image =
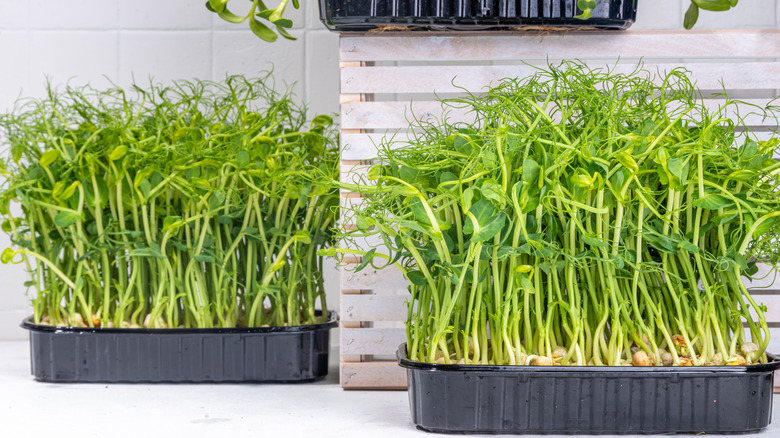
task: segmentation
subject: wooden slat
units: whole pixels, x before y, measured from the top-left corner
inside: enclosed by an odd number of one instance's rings
[[[342,160],[352,160],[354,161],[376,159],[377,155],[377,147],[383,140],[388,141],[392,140],[392,147],[400,147],[405,145],[405,143],[410,137],[407,133],[393,130],[387,132],[380,132],[360,134],[341,134],[342,156]],[[760,140],[766,140],[776,135],[770,132],[757,132],[756,137]]]
[[[343,389],[372,389],[405,390],[407,387],[406,369],[402,368],[395,362],[350,362],[342,361],[340,365],[340,382]]]
[[[342,134],[340,140],[342,149],[341,160],[363,160],[372,159],[377,157],[377,147],[384,141],[391,142],[395,145],[400,146],[408,139],[408,135],[404,132],[389,132],[358,134]]]
[[[372,295],[346,295],[342,297],[340,315],[341,321],[404,321],[407,316],[407,304],[409,297],[405,295]]]
[[[361,35],[342,34],[340,38],[340,60],[345,61],[368,61],[493,60],[545,60],[549,57],[553,59],[613,59],[664,58],[677,57],[692,61],[699,59],[728,58],[732,60],[780,57],[780,30],[746,30],[742,31],[644,31],[577,33],[571,32],[536,34],[522,33],[436,34],[427,33],[379,34],[368,38]]]
[[[749,280],[746,278],[742,278],[746,286],[750,289],[755,289],[755,293],[760,293],[760,288],[768,289],[773,287],[776,282],[780,287],[780,273],[776,276],[771,266],[764,263],[757,263],[758,272],[753,275],[753,281]]]
[[[780,293],[769,295],[758,295],[754,292],[750,293],[758,305],[764,304],[767,308],[765,315],[766,320],[770,323],[780,323]],[[753,309],[750,309],[751,313],[755,320],[756,315]]]
[[[413,120],[436,123],[445,113],[440,102],[433,101],[401,102],[366,102],[341,105],[344,111],[341,122],[344,127],[351,129],[382,129],[401,132],[406,132],[411,124],[416,124]],[[756,106],[763,107],[767,105],[771,99],[745,99],[743,104],[733,104],[722,112],[734,118],[738,113],[743,118],[742,125],[755,127],[765,126],[777,129],[778,121],[773,118],[765,118],[763,114],[758,114]],[[452,123],[466,122],[470,123],[474,121],[475,117],[474,113],[465,108],[448,108],[446,110],[447,122]],[[705,99],[705,107],[714,113],[726,103],[724,99]]]
[[[340,347],[340,354],[355,355],[359,354],[364,355],[374,354],[381,355],[394,355],[400,345],[406,341],[404,330],[396,328],[391,329],[383,328],[342,328],[340,331],[341,338]]]
[[[488,65],[470,66],[409,66],[387,67],[347,67],[342,69],[341,80],[342,93],[453,93],[467,91],[476,93],[504,78],[526,77],[535,73],[536,68],[525,65]],[[695,79],[697,88],[704,90],[720,90],[723,84],[730,90],[747,90],[776,89],[780,88],[780,63],[773,62],[726,64],[685,64],[686,68],[691,71],[691,77]],[[644,65],[649,71],[669,71],[680,66],[679,64]],[[620,64],[614,68],[616,73],[629,73],[635,69],[636,65]]]
[[[342,159],[340,166],[340,181],[344,183],[355,184],[365,184],[369,183],[367,176],[368,171],[371,166],[370,164],[361,164],[347,163]]]
[[[406,290],[408,284],[398,268],[391,266],[380,269],[375,269],[369,266],[359,272],[354,272],[355,265],[342,265],[340,285],[341,289],[359,289],[379,291],[389,291]]]

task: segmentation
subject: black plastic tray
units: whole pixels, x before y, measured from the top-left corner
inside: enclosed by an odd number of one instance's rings
[[[335,312],[329,312],[329,322],[321,324],[289,327],[199,329],[140,329],[59,327],[36,325],[28,317],[20,326],[30,331],[31,370],[35,380],[50,382],[101,382],[124,383],[156,382],[181,383],[290,382],[317,381],[328,374],[329,330],[339,324]]]
[[[744,366],[692,367],[576,367],[445,365],[412,362],[406,358],[406,344],[399,348],[397,355],[399,364],[407,369],[409,396],[412,419],[419,429],[435,432],[541,434],[713,433],[743,433],[759,431],[770,423],[773,386],[773,372],[780,367],[780,361],[774,356],[769,364]]]
[[[577,0],[351,0],[319,0],[321,21],[331,30],[348,31],[365,31],[383,27],[389,30],[432,28],[436,29],[471,30],[534,27],[548,28],[565,27],[616,29],[627,29],[635,22],[637,0],[597,0],[597,6],[592,12],[592,17],[586,20],[573,18],[581,13],[577,6]]]

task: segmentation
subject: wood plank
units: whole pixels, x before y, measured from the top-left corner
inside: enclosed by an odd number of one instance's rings
[[[406,341],[405,330],[401,328],[342,328],[340,331],[340,353],[343,355],[371,354],[384,355],[394,355],[400,345]]]
[[[411,136],[407,134],[393,131],[394,132],[379,132],[359,134],[341,134],[342,160],[354,160],[354,161],[375,159],[377,156],[377,145],[381,144],[383,141],[388,142],[392,141],[391,147],[403,147]],[[755,135],[759,140],[766,140],[777,135],[770,132],[756,132]]]
[[[344,183],[364,185],[369,184],[373,185],[373,183],[367,179],[368,170],[369,170],[372,164],[363,164],[363,162],[359,162],[358,164],[348,163],[342,160],[340,164],[340,181]]]
[[[767,308],[767,310],[764,314],[768,323],[780,323],[780,294],[770,295],[757,295],[751,292],[751,295],[758,305],[764,304]],[[754,320],[756,319],[756,315],[753,309],[751,307],[750,312],[753,316]],[[777,353],[780,353],[779,349]]]
[[[407,316],[407,303],[409,299],[409,295],[373,295],[343,295],[341,298],[341,306],[340,317],[342,322],[349,321],[405,321]]]
[[[433,34],[429,32],[413,33],[391,33],[377,34],[367,37],[362,35],[345,33],[340,35],[340,57],[341,61],[450,60],[514,60],[579,59],[614,59],[619,57],[626,60],[676,57],[694,60],[700,59],[725,58],[732,60],[780,57],[780,30],[720,31],[640,31],[588,33],[584,32],[538,33],[449,33]]]
[[[417,121],[428,123],[436,123],[446,114],[448,123],[457,123],[461,122],[472,123],[475,119],[475,114],[467,108],[456,108],[448,107],[443,110],[441,102],[433,101],[385,101],[381,102],[367,102],[343,104],[342,126],[349,129],[376,129],[402,133],[408,132],[410,125],[416,125]],[[723,114],[736,119],[738,115],[743,119],[741,124],[745,126],[778,128],[778,121],[773,118],[767,118],[762,114],[757,114],[757,107],[764,107],[769,104],[771,99],[745,99],[739,104],[733,104],[722,110]],[[706,99],[704,103],[706,108],[714,113],[718,111],[727,102],[723,99]],[[374,137],[381,141],[382,137]]]
[[[424,66],[372,67],[348,67],[342,69],[340,80],[343,93],[453,93],[466,91],[479,92],[492,83],[496,84],[503,78],[525,77],[536,73],[535,67],[524,65],[435,66],[425,65]],[[780,89],[780,62],[762,62],[757,63],[725,64],[706,63],[685,65],[695,80],[697,88],[704,90],[721,90],[724,83],[727,90]],[[678,64],[662,64],[650,65],[646,64],[645,68],[652,71],[668,71],[681,66]],[[617,73],[629,73],[635,69],[636,65],[620,64],[613,69]]]
[[[380,133],[354,134],[341,134],[340,140],[342,151],[341,156],[342,160],[364,160],[376,158],[377,154],[377,147],[384,142],[392,142],[391,144],[398,147],[408,140],[408,135],[404,132],[382,132]]]
[[[340,285],[341,289],[355,289],[379,291],[379,292],[392,291],[407,290],[408,283],[401,273],[399,269],[393,266],[389,266],[382,269],[375,269],[369,266],[359,272],[354,272],[355,265],[342,265],[340,269],[341,276]]]
[[[407,390],[407,381],[406,370],[402,368],[395,362],[352,362],[342,361],[340,364],[340,383],[343,389],[373,389],[396,390]]]
[[[772,266],[764,263],[757,263],[758,272],[753,275],[753,281],[746,279],[748,278],[743,277],[746,286],[751,290],[755,289],[755,293],[760,293],[761,288],[765,289],[774,287],[774,284],[777,283],[780,289],[780,273],[776,273]]]

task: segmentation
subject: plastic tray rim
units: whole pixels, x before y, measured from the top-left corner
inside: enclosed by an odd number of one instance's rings
[[[406,357],[406,342],[399,346],[396,355],[399,366],[410,370],[444,372],[508,373],[512,374],[531,373],[585,373],[589,374],[610,373],[656,373],[709,374],[713,373],[722,374],[727,373],[738,374],[773,371],[780,369],[780,356],[770,353],[766,353],[771,360],[765,364],[760,364],[741,366],[697,366],[685,367],[681,366],[673,367],[659,366],[641,367],[619,366],[545,366],[523,365],[473,365],[451,364],[435,364],[412,361]]]
[[[34,332],[55,333],[92,334],[101,333],[122,334],[204,334],[243,334],[266,333],[296,333],[334,328],[339,326],[339,317],[335,311],[328,311],[328,321],[324,323],[297,326],[265,327],[241,327],[219,328],[108,328],[82,327],[62,327],[36,324],[32,322],[32,316],[25,317],[19,326],[22,328]],[[321,315],[320,310],[316,314]]]

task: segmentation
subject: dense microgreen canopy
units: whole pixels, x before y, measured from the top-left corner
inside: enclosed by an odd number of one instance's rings
[[[309,324],[322,320],[314,311],[317,300],[326,312],[321,257],[315,253],[333,241],[329,228],[336,220],[338,197],[333,181],[338,171],[338,149],[330,116],[316,116],[305,129],[305,112],[293,102],[291,94],[274,92],[270,74],[252,81],[236,75],[221,82],[178,82],[173,85],[96,90],[88,87],[68,87],[60,92],[49,87],[46,99],[20,101],[13,112],[0,116],[0,136],[8,149],[0,168],[4,179],[0,196],[0,212],[5,218],[1,228],[10,235],[14,246],[3,251],[2,262],[25,263],[31,275],[27,285],[37,291],[33,301],[35,322],[57,325],[176,327],[218,327]]]
[[[408,144],[388,141],[380,145],[379,161],[368,173],[368,182],[350,188],[363,192],[365,199],[347,214],[358,228],[341,236],[346,240],[378,235],[386,248],[367,252],[346,248],[329,252],[364,254],[364,264],[398,263],[410,282],[407,328],[407,353],[412,360],[445,363],[611,365],[752,363],[765,360],[769,334],[763,308],[749,294],[741,277],[755,275],[757,260],[775,264],[780,258],[776,239],[780,230],[780,199],[777,194],[780,164],[773,159],[779,139],[760,140],[744,124],[745,104],[727,100],[722,107],[707,105],[681,68],[659,78],[641,70],[622,75],[568,61],[557,67],[540,68],[532,77],[505,80],[481,94],[444,100],[442,121],[419,123]],[[474,115],[474,123],[449,122],[447,115],[454,108]],[[770,109],[751,108],[758,115],[774,116]]]

